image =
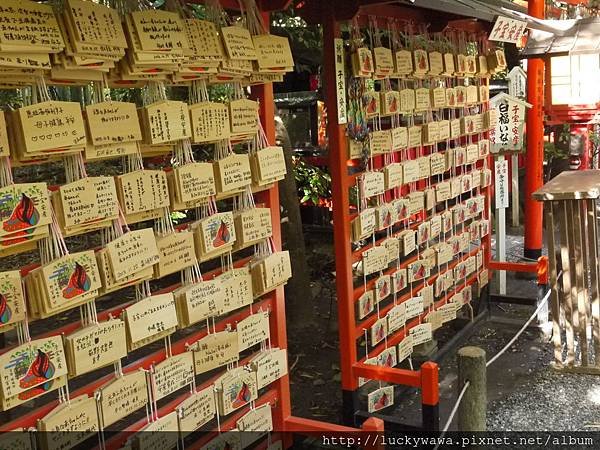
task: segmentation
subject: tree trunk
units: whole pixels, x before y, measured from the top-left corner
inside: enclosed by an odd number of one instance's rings
[[[286,299],[286,309],[289,319],[290,327],[301,328],[314,325],[313,319],[314,315],[312,294],[306,256],[305,244],[300,213],[299,202],[293,170],[291,142],[287,131],[281,119],[276,117],[276,141],[283,149],[287,171],[287,176],[279,182],[280,200],[282,210],[282,222],[283,248],[289,251],[290,255],[293,276],[288,282],[285,289]]]

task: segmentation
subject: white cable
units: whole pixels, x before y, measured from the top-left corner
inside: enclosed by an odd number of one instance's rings
[[[466,391],[470,384],[470,381],[466,381],[460,393],[447,421],[443,429],[437,444],[433,449],[436,450],[439,448],[442,441],[452,422],[457,411],[461,401]]]
[[[537,315],[540,310],[545,306],[551,294],[551,290],[549,290],[543,298],[534,312],[512,339],[492,358],[486,363],[486,368],[490,366],[494,362],[515,342]],[[449,428],[452,422],[464,395],[471,381],[467,381],[464,385],[459,395],[441,434],[437,444],[434,448],[434,450],[438,449],[442,440]],[[561,278],[563,273],[562,271],[557,275],[557,280]]]
[[[544,307],[548,300],[552,291],[549,289],[534,312],[512,339],[492,358],[486,363],[486,367],[490,366],[494,362],[513,344],[524,331],[537,315],[540,310]],[[562,275],[562,271],[557,278],[558,279]]]

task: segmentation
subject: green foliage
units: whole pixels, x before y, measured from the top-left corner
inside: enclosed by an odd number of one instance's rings
[[[551,161],[556,160],[563,159],[567,159],[569,155],[568,148],[570,137],[570,124],[563,124],[562,130],[558,133],[558,146],[553,142],[544,142],[544,159],[550,163]]]
[[[308,164],[298,158],[294,158],[294,175],[301,203],[311,203],[317,206],[331,199],[331,178],[329,174],[317,167]]]

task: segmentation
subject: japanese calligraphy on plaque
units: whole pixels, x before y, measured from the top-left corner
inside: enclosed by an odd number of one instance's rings
[[[190,347],[194,355],[195,374],[200,374],[239,360],[238,331],[225,331],[212,333],[199,340]]]
[[[127,354],[125,324],[121,319],[111,319],[107,321],[90,325],[65,336],[65,349],[70,377],[80,375],[108,365],[126,356]]]
[[[90,142],[95,146],[124,143],[142,140],[142,135],[135,103],[131,103],[112,101],[93,104],[86,106],[86,123]]]
[[[177,325],[177,317],[174,299],[172,293],[154,295],[141,300],[129,306],[125,310],[125,321],[127,326],[128,348],[132,350],[162,337],[167,334],[173,333]]]
[[[178,412],[179,428],[180,433],[186,434],[196,430],[214,418],[216,414],[216,409],[213,386],[212,385],[200,391],[194,392],[177,406],[176,411]]]
[[[191,123],[192,137],[194,143],[203,143],[212,142],[229,138],[231,133],[230,125],[229,109],[225,103],[211,102],[204,102],[194,104],[189,106],[190,119]]]
[[[194,375],[194,361],[192,352],[184,352],[177,355],[171,356],[164,361],[155,365],[152,374],[154,381],[154,399],[159,400],[182,388],[188,386],[192,383]]]

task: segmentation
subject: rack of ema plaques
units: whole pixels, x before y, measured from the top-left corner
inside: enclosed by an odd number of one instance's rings
[[[291,276],[288,252],[282,252],[277,181],[286,175],[282,149],[271,145],[275,139],[272,85],[294,66],[286,39],[270,35],[258,18],[263,16],[253,2],[245,2],[249,29],[190,17],[188,9],[161,11],[144,8],[127,13],[88,1],[66,0],[61,10],[32,1],[3,0],[0,5],[0,22],[18,23],[12,36],[0,36],[0,87],[18,93],[23,105],[0,114],[0,324],[5,346],[0,349],[0,431],[57,431],[53,433],[8,433],[0,436],[0,448],[66,449],[87,443],[105,448],[175,448],[183,440],[187,448],[245,448],[256,444],[280,448],[290,413],[283,286]],[[112,88],[140,87],[141,105],[117,100]],[[231,95],[227,101],[211,101],[208,94],[211,85],[225,83]],[[73,96],[81,93],[81,102],[63,101],[70,85]],[[215,1],[211,17],[226,17]],[[175,84],[178,101],[168,98]],[[39,26],[23,18],[36,17]],[[233,429],[249,433],[224,433]]]
[[[544,202],[546,222],[545,226],[549,260],[549,275],[551,287],[551,312],[553,323],[553,337],[555,360],[554,364],[557,369],[582,373],[600,374],[600,341],[599,284],[600,276],[598,264],[598,224],[597,201],[600,196],[600,173],[596,170],[562,172],[533,194],[534,199]]]
[[[332,17],[324,19],[326,86],[330,148],[342,380],[345,419],[348,424],[368,415],[390,418],[398,385],[420,388],[422,396],[422,429],[438,428],[438,367],[429,361],[416,368],[416,352],[422,362],[435,350],[435,331],[460,315],[472,318],[474,302],[487,282],[490,241],[490,171],[488,131],[496,120],[489,106],[489,75],[505,66],[503,51],[490,48],[485,35],[454,30],[438,34],[426,34],[427,27],[388,17],[369,16],[365,13],[342,25]],[[341,25],[349,31],[342,40]]]

